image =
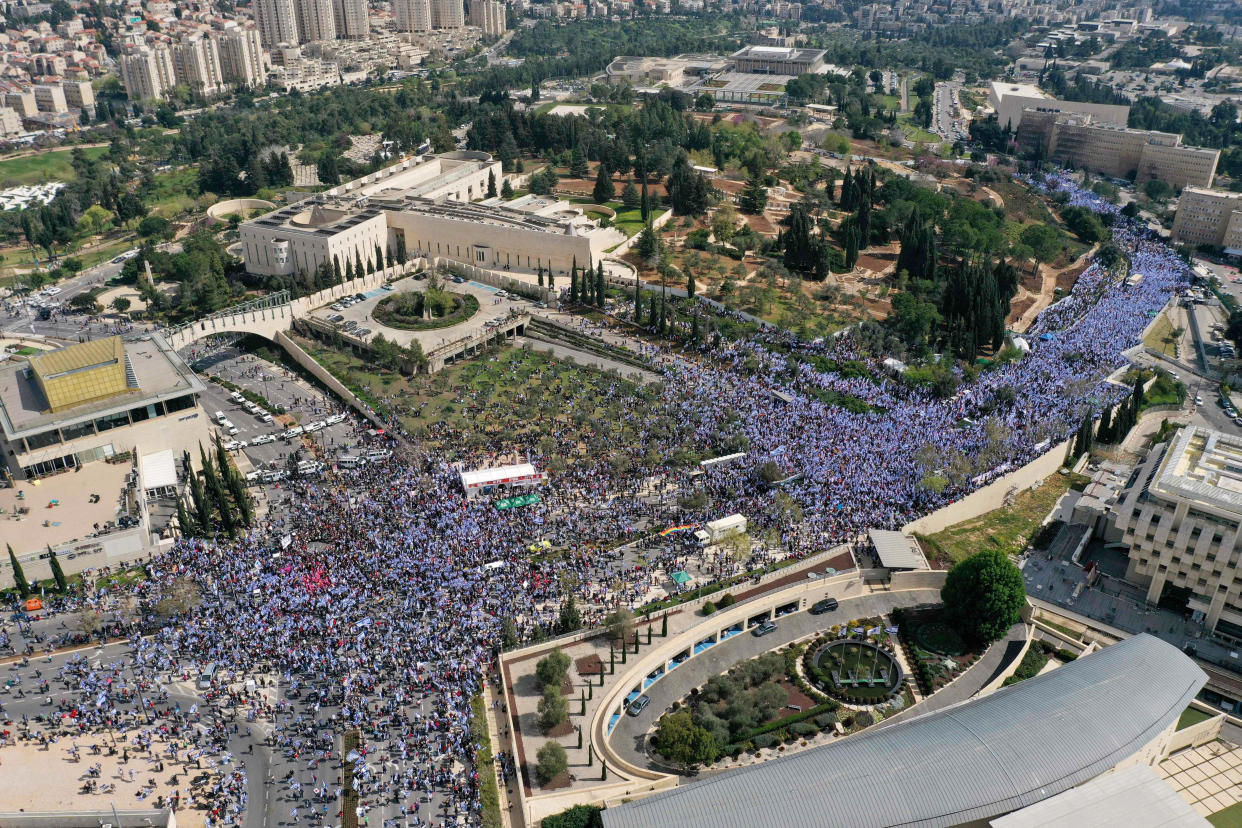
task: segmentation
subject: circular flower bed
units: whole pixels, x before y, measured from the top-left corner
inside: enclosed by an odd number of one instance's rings
[[[806,661],[808,676],[821,690],[847,702],[858,704],[873,704],[892,697],[899,692],[904,680],[902,668],[894,656],[882,647],[869,641],[848,639],[826,644],[814,652]]]
[[[395,294],[384,299],[376,305],[373,315],[376,321],[388,327],[406,330],[427,330],[448,327],[469,320],[479,309],[478,299],[472,295],[454,293],[430,287],[426,292],[412,292]]]

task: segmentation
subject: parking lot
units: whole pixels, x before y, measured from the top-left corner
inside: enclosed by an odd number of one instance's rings
[[[366,341],[379,333],[405,347],[416,339],[426,353],[439,346],[485,330],[489,324],[501,320],[515,312],[521,312],[532,306],[529,301],[506,294],[494,287],[456,277],[445,282],[444,288],[450,292],[475,296],[479,303],[479,311],[469,320],[450,327],[421,331],[410,331],[387,327],[375,321],[372,315],[375,307],[382,299],[394,293],[425,291],[427,280],[410,277],[392,283],[391,289],[379,288],[357,296],[364,297],[346,306],[341,302],[313,310],[312,316],[337,325],[343,329],[353,323],[355,332],[360,328],[368,331],[360,337]]]
[[[192,365],[201,373],[215,375],[237,386],[261,395],[275,406],[283,406],[287,413],[266,423],[231,396],[231,391],[216,383],[209,383],[200,403],[211,419],[213,432],[220,432],[225,440],[245,441],[247,445],[239,450],[249,463],[238,461],[243,473],[253,470],[283,470],[290,454],[310,441],[320,445],[328,457],[349,453],[365,442],[365,429],[356,414],[284,368],[230,346],[196,356]],[[282,436],[290,426],[325,422],[340,419],[304,435],[288,439]],[[215,415],[221,411],[237,430],[235,435],[223,430]]]

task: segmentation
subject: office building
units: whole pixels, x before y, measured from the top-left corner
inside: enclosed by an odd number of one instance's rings
[[[748,45],[729,56],[735,71],[739,73],[796,76],[820,71],[824,66],[825,51],[805,48]]]
[[[369,37],[370,24],[367,0],[333,0],[335,26],[337,37],[345,39],[365,39]]]
[[[1147,456],[1113,508],[1111,536],[1130,546],[1126,580],[1147,587],[1147,603],[1183,607],[1200,619],[1210,631],[1242,642],[1242,467],[1242,437],[1187,425],[1166,444],[1156,447]]]
[[[426,32],[431,31],[431,0],[393,0],[394,13],[397,30],[401,32]]]
[[[3,456],[9,473],[19,480],[54,474],[134,448],[138,444],[167,446],[195,408],[204,384],[157,334],[127,343],[119,337],[95,340],[0,365],[0,426],[3,430]]]
[[[1231,255],[1242,256],[1242,193],[1193,187],[1187,187],[1181,192],[1171,238],[1176,242],[1197,245],[1201,244],[1221,248]]]
[[[472,0],[470,5],[469,18],[470,25],[479,27],[486,37],[498,37],[506,32],[506,12],[504,3],[493,0]]]
[[[251,88],[263,86],[266,81],[263,50],[259,31],[254,28],[233,28],[217,38],[217,51],[223,80],[239,88]]]
[[[298,42],[302,44],[317,41],[330,41],[336,39],[335,15],[333,8],[333,0],[296,0],[296,14],[298,37]]]
[[[432,29],[459,29],[465,27],[465,17],[463,0],[431,0],[431,15]]]
[[[197,35],[174,44],[171,50],[176,82],[190,88],[195,94],[205,98],[217,97],[226,89],[217,52],[217,40]]]
[[[989,103],[995,112],[1000,125],[1015,131],[1019,129],[1026,110],[1049,113],[1073,113],[1091,115],[1094,123],[1122,127],[1128,124],[1129,106],[1062,101],[1049,97],[1034,85],[992,81],[990,85]]]
[[[1186,146],[1181,143],[1181,136],[1170,133],[1132,129],[1097,123],[1091,114],[1038,111],[1026,109],[1017,132],[1019,151],[1026,155],[1038,154],[1064,165],[1087,169],[1105,176],[1130,179],[1140,184],[1153,179],[1163,181],[1176,189],[1188,186],[1206,187],[1211,185],[1219,158],[1220,150]]]
[[[118,62],[118,72],[120,80],[130,98],[134,100],[161,100],[175,85],[175,73],[172,59],[167,47],[161,45],[153,48],[141,47],[136,52],[121,56]]]
[[[298,40],[298,30],[297,11],[293,0],[255,0],[254,12],[262,46],[267,49],[273,49],[282,44],[296,44]]]

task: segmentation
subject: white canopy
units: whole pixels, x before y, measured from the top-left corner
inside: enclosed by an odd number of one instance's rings
[[[174,452],[169,449],[140,457],[140,476],[144,490],[150,490],[176,486],[177,478]]]

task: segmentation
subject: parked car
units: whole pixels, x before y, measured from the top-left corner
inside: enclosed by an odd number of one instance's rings
[[[295,426],[288,429],[281,435],[283,439],[290,439],[302,435],[305,430],[302,426]]]
[[[628,714],[633,717],[636,717],[642,713],[650,703],[650,697],[644,694],[633,700],[627,709]]]
[[[822,614],[828,612],[835,611],[839,606],[838,600],[834,598],[828,598],[816,602],[810,609],[811,614]]]
[[[342,413],[338,413],[325,418],[324,422],[328,425],[333,425],[343,421],[346,415]]]
[[[305,433],[313,433],[325,427],[326,423],[323,421],[316,421],[308,424],[304,427]]]
[[[752,635],[756,637],[762,637],[775,631],[779,628],[773,621],[766,621],[752,629]]]
[[[251,441],[251,445],[256,446],[274,442],[278,438],[272,434],[264,434],[256,437]]]

